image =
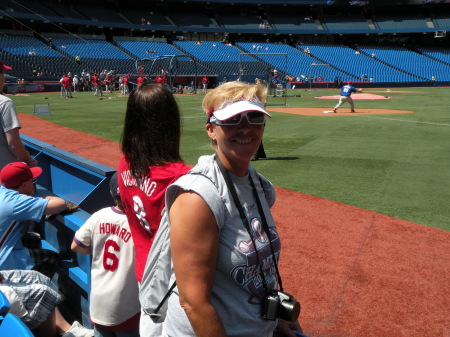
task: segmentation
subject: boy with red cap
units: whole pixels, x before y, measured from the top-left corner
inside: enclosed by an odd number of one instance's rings
[[[41,167],[29,167],[26,163],[20,162],[13,162],[4,166],[0,172],[0,253],[0,270],[21,269],[35,269],[36,264],[33,260],[29,250],[23,246],[22,239],[27,231],[27,225],[26,220],[40,222],[44,215],[60,213],[66,209],[66,203],[63,199],[53,196],[48,196],[44,198],[39,198],[33,197],[35,190],[34,181],[42,172]]]
[[[21,128],[13,101],[9,98],[3,95],[2,95],[4,86],[5,78],[4,70],[11,70],[12,68],[3,64],[0,59],[0,168],[11,162],[18,161],[23,161],[32,167],[37,166],[37,160],[30,156],[29,152],[25,148],[21,140],[19,130]]]

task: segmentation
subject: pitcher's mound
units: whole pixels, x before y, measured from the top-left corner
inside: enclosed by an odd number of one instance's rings
[[[385,99],[389,99],[392,98],[386,95],[382,95],[366,93],[358,93],[351,96],[353,100],[376,100]],[[330,99],[339,100],[340,96],[341,95],[335,95],[331,96],[320,96],[314,97],[317,99]],[[389,93],[388,91],[387,94]]]

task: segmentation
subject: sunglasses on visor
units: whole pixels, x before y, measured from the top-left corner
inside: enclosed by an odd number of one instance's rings
[[[223,125],[227,126],[232,125],[237,125],[241,123],[242,117],[246,117],[249,124],[264,124],[265,120],[265,114],[257,111],[246,111],[229,118],[225,120],[219,120],[213,115],[209,118],[209,123],[213,123],[217,125]]]

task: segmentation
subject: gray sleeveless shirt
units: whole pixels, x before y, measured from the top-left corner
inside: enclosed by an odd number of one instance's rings
[[[178,189],[193,191],[202,197],[209,206],[215,217],[219,231],[219,252],[216,270],[215,283],[212,290],[211,301],[217,311],[226,330],[228,336],[239,337],[260,337],[271,336],[278,322],[261,319],[261,302],[265,294],[260,271],[254,247],[248,232],[243,224],[236,206],[213,156],[201,156],[197,165],[186,175],[180,178],[166,190],[166,209],[170,208]],[[254,168],[250,166],[247,175],[243,177],[237,177],[230,173],[231,179],[234,184],[242,206],[245,211],[257,249],[257,253],[265,274],[265,278],[270,288],[277,288],[276,272],[268,238],[263,229],[261,219],[248,175],[251,174],[269,226],[276,260],[278,260],[280,249],[280,240],[270,210],[275,200],[275,190],[269,181],[257,173]],[[195,336],[185,313],[180,306],[177,287],[168,300],[168,309],[166,318],[164,322],[164,330],[168,336]],[[174,281],[173,273],[170,282]]]

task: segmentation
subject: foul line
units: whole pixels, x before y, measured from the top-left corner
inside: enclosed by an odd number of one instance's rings
[[[406,120],[400,119],[388,118],[369,116],[359,115],[358,117],[372,118],[377,119],[389,120],[405,122],[414,123],[426,124],[433,125],[446,126],[450,126],[450,124],[438,123],[429,122],[413,121]]]

